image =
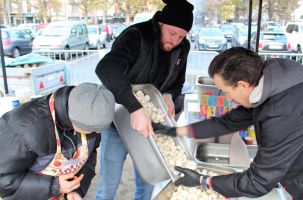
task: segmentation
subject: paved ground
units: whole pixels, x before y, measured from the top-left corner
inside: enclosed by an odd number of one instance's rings
[[[116,199],[117,200],[132,200],[134,195],[133,196],[134,188],[134,184],[133,167],[131,159],[129,155],[128,155],[125,163],[124,166],[122,177],[117,194]],[[88,192],[85,198],[85,200],[93,200],[95,199],[95,195],[96,189],[98,185],[99,179],[99,160],[96,169],[96,173],[97,173],[94,179],[93,180]]]

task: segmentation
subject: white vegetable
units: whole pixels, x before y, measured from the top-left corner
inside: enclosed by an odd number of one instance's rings
[[[188,159],[183,149],[180,145],[176,145],[174,139],[171,137],[163,135],[154,135],[153,137],[166,163],[172,172],[181,176],[185,176],[174,170],[174,166],[179,166],[188,168],[193,170],[197,170],[197,163]],[[208,189],[204,191],[199,187],[190,188],[190,187],[179,186],[176,191],[172,193],[170,192],[166,194],[167,199],[174,200],[211,200],[224,199],[224,197],[213,191]],[[159,123],[165,124],[165,119],[166,113],[156,106],[151,101],[150,95],[144,94],[142,90],[135,91],[135,96],[142,105],[145,110],[147,115],[151,118],[152,122]],[[203,174],[206,175],[216,176],[218,174],[206,169],[199,169],[198,171]]]

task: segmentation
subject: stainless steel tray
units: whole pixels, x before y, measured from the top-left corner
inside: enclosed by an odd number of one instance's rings
[[[195,152],[194,156],[197,163],[209,163],[211,164],[222,165],[230,167],[242,169],[246,169],[248,166],[231,165],[230,162],[230,144],[209,143],[198,143],[196,146]],[[247,145],[247,148],[250,160],[252,161],[256,154],[258,149],[257,145]]]
[[[229,174],[237,172],[237,171],[231,168],[222,166],[215,165],[204,163],[198,163],[198,169],[205,169],[209,171],[209,170],[220,175]],[[175,192],[177,189],[173,182],[169,182],[153,199],[154,200],[165,200],[170,199],[171,196],[173,192]],[[235,200],[238,198],[233,198],[231,199]]]
[[[162,155],[153,138],[150,136],[146,138],[133,129],[130,125],[130,117],[129,113],[125,107],[119,104],[116,104],[116,109],[114,117],[114,123],[134,163],[142,179],[151,184],[155,184],[165,180],[171,179],[174,181],[178,179],[179,177],[173,174],[166,163]],[[176,121],[172,118],[168,117],[167,112],[167,108],[165,102],[163,101],[161,93],[151,84],[147,84],[143,85],[132,85],[133,91],[142,90],[146,94],[150,95],[150,101],[154,103],[157,107],[162,109],[166,115],[165,118],[165,123],[170,126],[176,126]],[[183,143],[181,138],[176,138],[175,141],[176,145],[180,145],[184,148],[186,148]],[[185,151],[188,157],[190,155],[188,150]]]
[[[196,80],[196,88],[199,94],[202,94],[206,92],[211,92],[213,96],[214,95],[223,95],[223,93],[219,91],[219,90],[215,85],[213,79],[207,76],[199,75]]]

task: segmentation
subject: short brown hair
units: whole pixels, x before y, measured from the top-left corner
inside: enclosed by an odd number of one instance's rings
[[[218,55],[214,58],[210,64],[208,71],[210,77],[213,78],[215,74],[222,76],[226,83],[232,86],[236,86],[239,80],[243,80],[247,82],[251,85],[254,86],[258,85],[259,81],[262,76],[263,72],[263,60],[259,55],[252,51],[248,49],[240,47],[234,47],[236,48],[231,48]]]

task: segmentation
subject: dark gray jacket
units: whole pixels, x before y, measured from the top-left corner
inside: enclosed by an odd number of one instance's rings
[[[33,100],[5,114],[0,120],[0,195],[3,199],[20,200],[46,200],[59,193],[59,188],[58,179],[51,176],[38,174],[36,172],[45,168],[52,160],[56,151],[56,141],[53,122],[49,108],[48,102],[50,95]],[[75,153],[75,149],[71,143],[71,139],[75,146],[81,142],[79,134],[75,135],[70,121],[67,114],[68,104],[68,97],[70,92],[73,87],[65,87],[58,90],[55,94],[55,106],[57,125],[63,153],[68,159]],[[100,139],[100,134],[92,133],[88,135],[89,159],[77,175],[84,174],[84,178],[81,182],[81,186],[75,191],[84,197],[95,174],[96,156],[97,154],[96,149],[99,145]]]
[[[160,34],[159,26],[157,20],[159,13],[158,11],[151,20],[133,25],[128,28],[121,33],[114,43],[110,52],[104,56],[98,64],[96,69],[96,73],[102,82],[114,95],[117,103],[124,105],[131,113],[142,107],[141,105],[133,95],[130,84],[145,84],[149,83],[154,84],[157,80],[156,74],[159,68]],[[189,41],[185,38],[178,47],[171,52],[170,64],[167,76],[163,84],[158,88],[161,93],[170,93],[175,100],[181,93],[185,77],[187,58],[190,48]]]
[[[253,105],[253,108],[247,109],[241,106],[221,117],[210,120],[200,122],[192,125],[196,133],[197,138],[204,138],[215,135],[220,135],[244,129],[253,124],[255,129],[258,146],[258,151],[256,156],[248,169],[242,173],[213,177],[212,183],[214,190],[227,197],[238,197],[242,196],[251,197],[259,197],[269,192],[280,182],[293,197],[297,200],[303,199],[303,105],[303,66],[297,62],[281,59],[272,59],[265,62],[263,71],[264,79],[264,85],[261,100],[257,103]]]

